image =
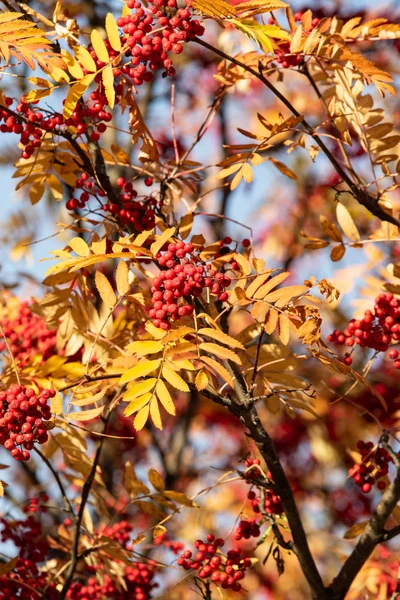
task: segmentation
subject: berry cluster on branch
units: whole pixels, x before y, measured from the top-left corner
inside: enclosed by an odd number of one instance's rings
[[[351,347],[358,345],[363,348],[370,348],[380,352],[385,352],[393,345],[397,345],[400,339],[400,300],[391,293],[381,293],[376,297],[373,311],[365,310],[363,318],[358,320],[354,319],[350,320],[346,329],[342,332],[338,330],[334,330],[332,334],[328,335],[328,341],[334,343]],[[399,351],[395,348],[391,348],[388,353],[388,357],[394,361],[393,365],[395,369],[400,369]],[[352,365],[352,357],[346,352],[343,362],[348,365]]]
[[[182,317],[192,315],[194,309],[192,303],[194,299],[200,297],[205,289],[209,290],[210,294],[217,296],[219,301],[224,302],[228,299],[228,294],[225,290],[231,283],[231,278],[222,272],[218,272],[200,259],[199,252],[192,243],[180,242],[169,244],[166,250],[158,253],[156,259],[161,272],[153,279],[151,291],[152,295],[152,308],[146,309],[155,326],[166,330],[170,329],[172,322]]]
[[[16,461],[27,461],[30,457],[30,452],[33,448],[35,443],[42,444],[47,441],[48,435],[44,421],[49,420],[51,416],[51,411],[47,401],[56,395],[55,390],[42,390],[38,396],[32,388],[27,388],[18,384],[13,384],[8,390],[0,392],[0,442]]]
[[[208,534],[205,542],[200,539],[195,541],[195,547],[197,551],[194,556],[192,551],[186,549],[176,563],[186,570],[193,570],[197,571],[200,578],[209,580],[219,585],[224,589],[228,589],[239,592],[242,588],[240,581],[244,579],[246,570],[251,567],[251,562],[250,558],[243,557],[241,550],[238,548],[234,548],[228,551],[226,556],[222,555],[220,549],[224,544],[223,538],[217,538],[212,534]]]
[[[348,473],[358,487],[365,493],[369,493],[374,485],[383,492],[387,485],[386,479],[389,471],[389,464],[394,462],[392,458],[385,448],[379,446],[375,447],[372,441],[366,442],[359,440],[357,444],[357,448],[361,455],[361,464],[356,464],[350,468]]]
[[[0,352],[10,351],[16,363],[21,367],[27,365],[31,359],[41,354],[43,362],[58,352],[56,346],[56,330],[49,330],[44,319],[34,314],[29,307],[28,302],[21,302],[17,308],[17,310],[8,317],[1,320],[3,339],[0,338]]]

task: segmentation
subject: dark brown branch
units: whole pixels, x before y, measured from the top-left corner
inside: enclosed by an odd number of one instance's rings
[[[276,486],[279,491],[279,495],[291,532],[293,540],[293,549],[298,559],[303,572],[311,589],[313,599],[323,600],[328,597],[322,580],[310,551],[307,539],[293,493],[276,451],[272,440],[260,421],[256,408],[252,407],[249,411],[244,411],[236,402],[231,409],[248,429],[252,440],[254,441],[267,465]]]
[[[327,592],[309,548],[307,539],[302,522],[291,487],[274,446],[272,439],[261,423],[255,406],[247,391],[246,384],[237,366],[229,361],[224,361],[225,366],[231,374],[234,380],[234,386],[235,398],[228,396],[224,397],[206,389],[202,393],[212,398],[216,402],[225,406],[235,415],[248,430],[250,438],[254,441],[266,463],[278,492],[291,531],[293,542],[293,549],[298,559],[303,572],[311,589],[311,597],[316,600],[324,600],[328,598]],[[221,324],[224,331],[227,327],[226,319],[222,319]]]
[[[342,179],[348,186],[355,199],[375,216],[383,221],[389,222],[400,227],[400,221],[391,215],[387,213],[379,206],[377,197],[376,199],[354,182],[338,162],[334,156],[318,134],[314,130],[310,124],[303,117],[302,124],[307,133],[311,135],[315,140]],[[251,74],[263,83],[291,112],[294,116],[299,117],[301,116],[292,104],[263,74],[261,63],[258,71],[240,61],[234,57],[231,57],[219,49],[196,37],[194,41],[228,61],[233,63]]]

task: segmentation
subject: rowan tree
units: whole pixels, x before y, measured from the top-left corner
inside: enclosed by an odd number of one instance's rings
[[[273,0],[127,0],[117,4],[4,0],[0,20],[0,130],[4,188],[11,171],[19,207],[3,192],[2,240],[4,269],[0,282],[0,390],[1,510],[0,599],[99,600],[200,599],[348,600],[400,598],[398,537],[400,529],[399,375],[400,371],[399,150],[400,113],[397,97],[400,24],[388,7],[358,11],[338,1],[333,9]],[[43,275],[41,259],[52,261]]]

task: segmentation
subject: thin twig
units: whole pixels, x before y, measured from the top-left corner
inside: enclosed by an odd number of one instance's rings
[[[45,455],[35,446],[34,450],[40,457],[52,473],[61,493],[68,512],[74,514],[74,510],[70,501],[67,496],[65,489],[57,472],[51,463]]]

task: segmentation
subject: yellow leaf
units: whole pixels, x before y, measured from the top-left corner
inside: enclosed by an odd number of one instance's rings
[[[157,381],[156,390],[157,396],[166,411],[174,417],[176,413],[174,404],[170,393],[167,387],[162,379]]]
[[[91,246],[91,250],[92,250],[94,254],[99,255],[104,254],[106,253],[107,241],[105,237],[101,240],[96,242],[92,242]]]
[[[128,390],[124,395],[123,400],[126,402],[130,401],[138,397],[151,391],[153,388],[157,380],[156,378],[149,378],[131,386]]]
[[[270,272],[262,272],[258,276],[254,278],[246,289],[246,295],[248,298],[252,298],[256,291],[265,283],[266,283],[270,276]],[[257,265],[258,262],[264,263],[264,267],[260,271],[264,271],[265,261],[258,259],[253,259],[253,265],[258,272]]]
[[[149,361],[145,360],[136,365],[132,368],[125,372],[120,379],[120,383],[123,384],[136,379],[143,376],[147,375],[158,368],[161,362],[161,359]]]
[[[95,28],[91,34],[91,42],[94,49],[99,60],[105,63],[109,63],[110,59],[106,46],[99,32]]]
[[[208,328],[202,328],[198,330],[198,334],[206,336],[215,339],[220,342],[232,348],[236,348],[245,349],[242,343],[221,331],[216,329]]]
[[[356,242],[360,241],[360,235],[358,230],[347,208],[341,203],[337,203],[336,213],[338,222],[341,228],[347,237],[353,241]]]
[[[268,294],[264,299],[267,302],[272,303],[276,302],[276,306],[281,307],[286,305],[292,298],[300,296],[305,293],[309,291],[308,287],[304,285],[292,285],[274,291]]]
[[[158,339],[163,339],[166,335],[166,331],[163,330],[159,328],[155,327],[151,321],[147,321],[145,325],[146,330],[153,338]]]
[[[174,358],[173,363],[176,368],[181,370],[182,369],[191,371],[195,371],[196,370],[192,363],[187,359],[175,359]]]
[[[42,180],[37,181],[31,185],[29,192],[29,195],[32,206],[33,205],[40,201],[44,193],[45,187],[45,179],[40,179]]]
[[[30,91],[25,95],[23,97],[23,101],[26,103],[31,103],[41,99],[50,95],[51,95],[54,90],[54,88],[52,87],[48,87],[44,89],[35,89]]]
[[[254,293],[254,298],[259,299],[264,298],[271,290],[282,282],[290,276],[290,272],[283,272],[271,278]]]
[[[278,160],[270,157],[268,157],[268,160],[283,174],[293,180],[296,180],[297,178],[296,174],[288,167],[285,164]]]
[[[160,525],[157,525],[153,530],[153,537],[154,539],[166,533],[167,531],[167,530],[164,526]]]
[[[56,391],[56,395],[50,400],[51,410],[51,412],[56,415],[61,415],[63,406],[61,393],[57,392]]]
[[[139,493],[144,494],[149,494],[150,492],[149,488],[137,478],[135,471],[131,463],[128,460],[124,465],[123,478],[125,487],[128,492],[131,496],[135,496]]]
[[[181,326],[183,327],[179,327],[176,329],[170,330],[166,335],[163,340],[164,344],[170,343],[170,342],[178,340],[182,340],[186,335],[191,334],[195,334],[195,329],[185,326]]]
[[[256,302],[253,306],[251,310],[251,316],[256,320],[260,322],[264,322],[266,316],[270,308],[266,303],[259,301],[261,302]]]
[[[0,481],[0,497],[3,497],[4,495],[4,485],[2,481]]]
[[[283,314],[280,314],[279,317],[278,327],[279,335],[281,342],[285,345],[289,344],[290,334],[290,322],[287,316]]]
[[[102,71],[102,80],[106,97],[109,105],[112,109],[114,107],[115,99],[114,79],[113,70],[111,64],[108,64]]]
[[[242,172],[244,180],[248,183],[251,183],[253,180],[253,172],[251,167],[249,163],[244,163],[242,168]]]
[[[203,363],[212,369],[225,381],[233,388],[234,384],[233,379],[229,372],[222,364],[211,358],[207,356],[202,356],[201,359]]]
[[[193,501],[184,494],[185,493],[168,490],[164,492],[164,495],[168,498],[179,504],[183,504],[184,506],[193,507],[194,505]]]
[[[69,72],[74,79],[81,80],[84,76],[83,71],[78,61],[72,56],[67,52],[63,50],[62,55],[63,59],[67,66]]]
[[[128,155],[125,151],[115,144],[111,144],[111,150],[118,162],[124,165],[128,165],[130,164],[130,160]],[[135,245],[140,245],[137,241],[137,237],[134,241]]]
[[[343,534],[344,539],[353,539],[361,535],[365,529],[368,523],[368,519],[352,526],[346,531],[344,535]]]
[[[144,406],[149,404],[149,402],[153,396],[153,392],[148,392],[134,399],[125,407],[124,411],[124,415],[128,417],[129,416],[136,412],[139,412]]]
[[[51,192],[56,200],[59,201],[63,198],[63,190],[62,185],[59,179],[53,174],[51,173],[47,175],[46,180],[47,185],[50,187]]]
[[[181,239],[184,240],[187,238],[191,231],[193,224],[194,218],[193,213],[189,212],[181,218],[180,223],[179,221],[178,229]]]
[[[75,53],[77,58],[81,64],[87,71],[92,72],[96,72],[97,70],[96,64],[88,50],[84,46],[76,46]]]
[[[160,492],[164,491],[165,487],[165,483],[163,478],[155,469],[151,468],[148,473],[148,477],[151,484],[156,490]]]
[[[209,353],[214,354],[220,358],[230,360],[236,364],[240,365],[242,361],[239,356],[232,351],[226,348],[213,343],[204,342],[199,345],[199,348]]]
[[[70,89],[66,98],[63,113],[64,118],[67,119],[71,116],[75,109],[78,102],[89,86],[92,82],[96,74],[89,74],[84,76],[80,81],[72,85]]]
[[[241,269],[241,270],[244,275],[250,275],[250,274],[252,270],[251,266],[249,262],[243,255],[236,253],[232,255],[232,260],[237,262]]]
[[[149,415],[150,407],[148,403],[146,406],[145,406],[139,411],[134,420],[134,427],[136,431],[140,431],[143,428],[147,421]]]
[[[104,406],[103,406],[96,408],[78,412],[70,413],[68,416],[71,420],[88,421],[93,419],[97,417],[103,412],[104,408]]]
[[[162,424],[160,412],[157,399],[154,395],[153,397],[150,401],[150,413],[151,419],[156,427],[158,428],[156,429],[162,429]]]
[[[117,301],[115,293],[110,283],[105,275],[99,271],[96,271],[95,278],[95,283],[98,291],[105,305],[110,309],[116,305]]]
[[[302,37],[303,32],[302,25],[300,24],[295,33],[292,39],[290,46],[290,52],[293,53],[300,52],[303,46],[303,42]]]
[[[114,51],[120,52],[121,48],[121,42],[118,27],[113,15],[110,13],[108,13],[105,20],[105,26],[109,42]]]
[[[68,243],[69,246],[78,256],[85,257],[90,255],[90,250],[87,244],[82,238],[76,237],[77,238],[72,238]]]
[[[154,242],[152,244],[150,248],[152,255],[155,256],[163,246],[171,237],[175,232],[177,228],[173,227],[171,228],[167,228],[158,239]]]
[[[235,173],[241,169],[241,163],[236,163],[226,168],[221,170],[216,176],[217,179],[221,179],[227,177],[232,174]]]
[[[162,375],[168,382],[173,387],[181,391],[188,392],[190,391],[188,384],[184,381],[180,375],[174,371],[168,366],[164,364],[162,371]]]
[[[132,539],[129,543],[133,546],[137,545],[146,539],[146,535],[142,533],[137,536],[137,537]],[[126,6],[124,3],[124,7]]]
[[[117,268],[116,273],[116,284],[119,295],[123,296],[128,293],[130,289],[129,278],[129,269],[127,265],[124,261],[120,261]]]
[[[143,341],[137,341],[130,344],[125,349],[130,352],[141,356],[145,356],[149,354],[157,353],[163,350],[165,346],[158,341],[148,340]]]
[[[271,334],[275,331],[278,321],[279,314],[277,310],[273,308],[271,308],[268,314],[264,325],[264,329],[267,334]]]
[[[208,386],[209,382],[209,378],[206,371],[202,368],[198,373],[195,379],[195,385],[198,391],[202,391],[203,390]]]

